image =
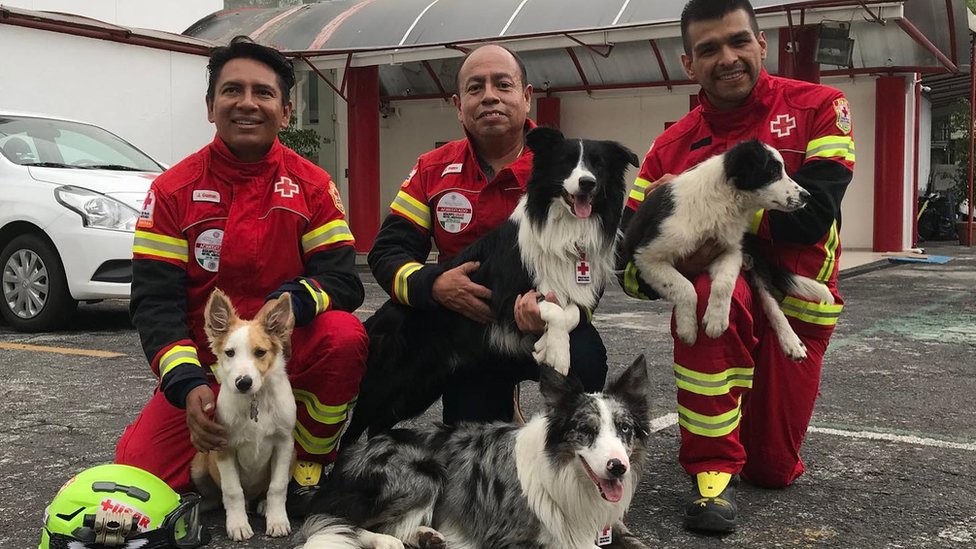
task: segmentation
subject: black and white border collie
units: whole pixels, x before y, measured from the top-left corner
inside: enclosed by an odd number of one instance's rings
[[[775,149],[754,139],[738,144],[725,153],[711,157],[649,194],[635,215],[624,236],[623,250],[639,269],[641,278],[664,298],[673,303],[677,336],[690,346],[697,340],[698,326],[696,317],[697,297],[693,284],[673,267],[676,261],[692,253],[707,239],[714,239],[725,250],[708,267],[711,283],[710,295],[702,323],[707,336],[716,338],[728,329],[731,300],[736,280],[743,266],[743,241],[755,213],[760,208],[790,212],[805,206],[810,194],[786,175],[782,155]],[[790,326],[773,293],[787,294],[829,303],[835,301],[826,286],[814,280],[784,271],[763,260],[761,253],[749,249],[753,267],[745,273],[787,356],[796,361],[806,358],[806,348]]]
[[[520,426],[505,423],[432,426],[417,430],[395,429],[344,449],[333,473],[316,498],[302,532],[307,541],[300,549],[402,549],[406,546],[427,549],[595,549],[599,534],[620,521],[628,508],[641,477],[650,431],[648,400],[649,385],[645,361],[642,355],[602,393],[586,395],[576,377],[566,377],[543,365],[539,385],[546,405],[545,413]],[[623,547],[646,547],[633,539],[611,541]]]
[[[594,310],[606,284],[613,279],[613,249],[626,189],[624,178],[628,165],[638,165],[635,154],[616,142],[566,138],[557,129],[540,127],[527,133],[526,144],[534,154],[533,172],[524,195],[507,221],[481,238],[446,265],[447,270],[472,260],[481,263],[470,279],[493,290],[490,305],[496,321],[483,325],[442,307],[430,312],[388,302],[367,322],[370,344],[368,361],[356,408],[343,440],[354,441],[367,429],[373,435],[424,412],[443,392],[444,383],[455,370],[497,363],[533,367],[544,362],[565,375],[569,368],[569,332],[578,325],[581,305]],[[541,295],[554,294],[559,304],[543,301],[539,307],[548,327],[541,337],[521,333],[515,324],[513,308],[517,296],[535,288]],[[590,278],[578,278],[581,265]]]

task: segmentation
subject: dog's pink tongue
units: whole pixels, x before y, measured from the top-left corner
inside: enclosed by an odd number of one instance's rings
[[[590,196],[586,195],[576,195],[574,198],[574,214],[580,218],[588,218],[592,212],[592,204],[590,201]]]
[[[606,500],[613,503],[620,501],[623,495],[623,483],[617,479],[600,479],[599,483],[600,487],[601,493]]]

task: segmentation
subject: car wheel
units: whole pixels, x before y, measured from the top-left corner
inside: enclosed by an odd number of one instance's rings
[[[0,313],[8,324],[16,330],[26,332],[51,331],[64,325],[78,304],[69,293],[62,264],[54,247],[39,235],[25,234],[13,239],[0,254]]]

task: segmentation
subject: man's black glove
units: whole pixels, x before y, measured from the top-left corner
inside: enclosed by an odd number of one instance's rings
[[[277,290],[271,293],[266,297],[266,301],[276,299],[286,292],[290,293],[292,309],[295,319],[295,326],[304,326],[310,323],[316,316],[316,302],[305,283],[317,290],[318,286],[313,280],[301,277],[299,277],[281,285]]]

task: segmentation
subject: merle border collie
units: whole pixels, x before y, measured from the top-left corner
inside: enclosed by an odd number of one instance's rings
[[[540,369],[540,388],[547,409],[521,427],[507,423],[438,425],[416,430],[395,429],[343,449],[335,470],[313,502],[310,516],[303,527],[304,549],[402,549],[406,546],[427,549],[593,549],[599,545],[645,547],[633,540],[598,540],[626,513],[642,474],[650,431],[648,400],[649,385],[645,359],[642,355],[601,393],[585,394],[576,377],[565,377],[546,365]]]
[[[739,143],[725,153],[714,156],[677,176],[674,180],[650,193],[635,215],[625,234],[622,249],[639,269],[641,278],[664,298],[673,303],[677,336],[691,346],[696,340],[699,329],[696,316],[697,296],[693,284],[674,268],[674,262],[694,251],[707,239],[714,239],[725,249],[707,268],[712,284],[702,324],[706,335],[715,339],[728,328],[732,293],[744,261],[743,244],[747,244],[752,268],[746,271],[746,277],[758,297],[785,354],[796,361],[806,358],[806,348],[789,324],[774,295],[791,295],[833,304],[834,300],[825,284],[788,272],[765,261],[755,246],[754,238],[747,235],[749,225],[759,208],[790,212],[805,206],[810,194],[786,175],[782,155],[775,149],[754,139]]]
[[[616,142],[566,138],[557,129],[540,127],[527,133],[526,144],[534,154],[533,170],[526,192],[507,221],[482,237],[446,265],[448,269],[470,261],[480,261],[480,268],[470,276],[474,282],[492,289],[491,307],[496,321],[483,325],[444,308],[426,311],[388,302],[367,322],[370,344],[367,367],[360,389],[360,395],[343,442],[355,441],[366,429],[372,435],[421,414],[441,396],[445,382],[457,370],[491,363],[548,364],[565,376],[569,368],[569,332],[578,325],[581,305],[594,310],[607,283],[613,281],[613,249],[626,189],[624,178],[628,165],[638,166],[635,153]],[[520,333],[515,323],[513,309],[518,295],[535,288],[542,296],[552,292],[560,303],[540,302],[541,315],[548,327],[540,337]],[[580,266],[588,275],[588,280],[577,276]]]

